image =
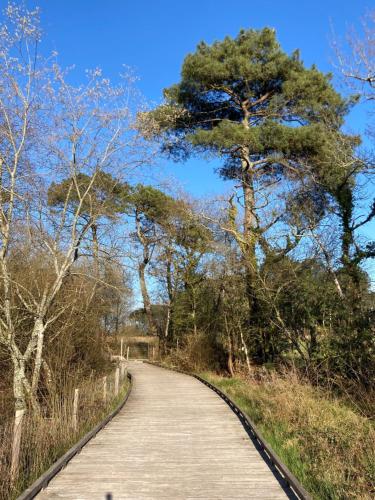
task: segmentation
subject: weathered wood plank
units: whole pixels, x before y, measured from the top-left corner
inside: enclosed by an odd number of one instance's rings
[[[133,390],[126,406],[68,465],[37,498],[41,499],[85,499],[162,500],[275,499],[286,499],[287,495],[253,445],[237,418],[221,398],[194,378],[143,363],[131,362],[129,368],[134,377]]]

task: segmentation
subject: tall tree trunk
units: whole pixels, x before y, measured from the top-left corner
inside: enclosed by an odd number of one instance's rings
[[[173,337],[173,317],[174,295],[174,291],[172,275],[172,252],[168,251],[166,255],[166,276],[168,297],[169,301],[167,313],[167,324],[165,332],[166,339],[168,336]]]
[[[12,485],[17,480],[19,469],[19,463],[21,444],[23,424],[24,418],[27,410],[27,406],[24,380],[25,378],[25,367],[23,359],[17,359],[13,356],[14,375],[13,378],[13,389],[15,401],[15,412],[13,428],[12,447],[11,457],[10,478]]]
[[[36,351],[32,379],[31,391],[34,396],[36,392],[38,387],[40,377],[40,373],[43,360],[42,358],[44,342],[44,333],[45,329],[42,318],[37,318],[35,321],[33,335],[35,335],[37,339]]]
[[[191,313],[193,321],[193,331],[195,336],[196,336],[198,332],[197,328],[197,324],[196,313],[197,307],[196,300],[195,291],[194,287],[191,287],[191,296],[192,300],[191,303],[192,311]]]
[[[151,307],[151,303],[146,283],[145,276],[145,270],[148,263],[147,256],[139,264],[138,271],[141,291],[142,297],[148,325],[150,335],[157,335],[157,328],[153,316]]]
[[[143,259],[139,263],[138,268],[138,272],[140,285],[144,308],[146,315],[149,330],[149,334],[155,336],[158,334],[157,327],[153,316],[150,299],[146,283],[145,274],[145,270],[150,261],[151,256],[150,247],[150,243],[142,230],[140,216],[140,215],[136,210],[135,219],[136,227],[138,239],[142,246],[143,250]]]
[[[56,388],[53,379],[52,373],[50,368],[47,362],[43,359],[43,363],[42,365],[44,372],[44,376],[47,388],[50,395],[54,395],[56,392]]]
[[[255,327],[259,308],[256,286],[257,271],[256,242],[257,238],[256,233],[256,221],[254,213],[255,209],[254,180],[254,173],[252,169],[248,148],[243,148],[242,167],[242,185],[244,201],[244,217],[243,228],[244,242],[241,246],[246,273],[246,292],[249,309],[249,327]],[[262,349],[259,336],[255,334],[253,341],[255,358],[261,357]]]
[[[117,339],[119,331],[120,313],[121,309],[121,303],[119,299],[116,304],[116,308],[115,323],[115,335],[116,339]]]
[[[358,264],[354,262],[350,252],[354,245],[353,214],[353,195],[351,187],[347,186],[343,186],[337,194],[337,199],[340,209],[340,215],[342,228],[341,247],[341,261],[346,272],[354,286],[354,295],[358,300],[360,297],[360,269]]]
[[[164,335],[165,339],[169,336],[169,328],[170,324],[171,312],[170,304],[168,304],[167,309],[167,315],[165,327],[164,331]]]
[[[89,300],[90,303],[94,298],[100,285],[99,282],[100,275],[99,252],[99,246],[97,230],[98,228],[94,218],[94,222],[91,226],[92,244],[93,266],[94,280]],[[104,332],[102,328],[98,329],[97,336],[99,340],[104,338],[103,337],[108,333],[107,318],[105,315],[104,322]]]
[[[99,260],[99,246],[97,230],[98,228],[96,223],[94,222],[91,227],[92,239],[93,248],[92,249],[93,253],[94,273],[96,278],[100,277]]]
[[[227,367],[229,372],[232,377],[234,376],[234,370],[233,349],[233,338],[232,333],[229,327],[226,314],[224,314],[224,319],[227,336],[228,342],[228,348]]]
[[[250,361],[248,349],[244,338],[242,328],[240,322],[238,322],[239,329],[242,346],[245,356],[245,358],[249,374],[251,375],[252,374],[252,370]]]

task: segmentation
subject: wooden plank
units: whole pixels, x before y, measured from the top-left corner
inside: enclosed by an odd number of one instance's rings
[[[194,378],[138,362],[130,362],[129,369],[134,377],[133,389],[125,408],[93,439],[70,462],[37,498],[42,499],[99,499],[166,500],[267,499],[286,499],[287,495],[251,441],[237,418],[224,401],[210,389]]]

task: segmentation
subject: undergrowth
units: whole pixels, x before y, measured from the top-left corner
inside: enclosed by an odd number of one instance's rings
[[[356,499],[367,500],[375,497],[375,430],[372,422],[354,411],[338,398],[329,397],[322,389],[314,387],[295,373],[282,375],[273,373],[259,380],[242,377],[227,378],[208,372],[201,375],[225,392],[229,396],[247,413],[282,460],[315,499]]]
[[[125,395],[129,385],[127,378],[122,381],[118,396],[114,392],[114,374],[107,377],[107,403],[103,399],[103,384],[102,380],[89,379],[85,384],[81,384],[76,429],[72,423],[73,403],[72,391],[67,397],[56,396],[49,400],[43,412],[36,414],[31,412],[24,418],[19,473],[18,481],[11,487],[9,477],[12,425],[11,419],[0,427],[0,499],[9,500],[15,498],[31,484],[82,437],[116,408]]]

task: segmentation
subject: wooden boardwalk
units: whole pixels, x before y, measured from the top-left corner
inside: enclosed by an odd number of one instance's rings
[[[38,499],[55,499],[88,500],[95,499],[152,500],[285,499],[287,495],[252,443],[238,419],[222,399],[199,381],[191,377],[139,362],[131,362],[129,368],[134,378],[133,390],[127,403],[118,415],[53,479],[45,490],[38,495]]]

